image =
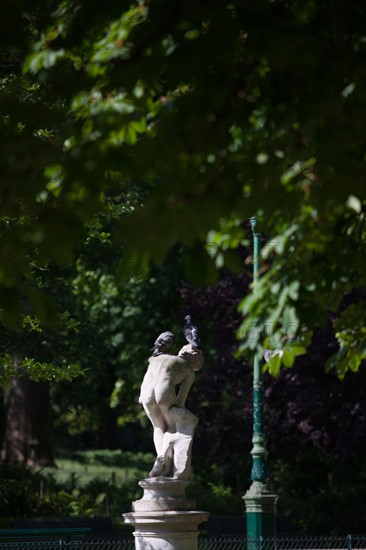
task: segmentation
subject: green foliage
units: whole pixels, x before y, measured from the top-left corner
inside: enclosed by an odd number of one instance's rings
[[[101,516],[107,513],[113,518],[118,518],[122,511],[129,511],[132,501],[142,497],[138,481],[153,465],[154,455],[147,453],[129,453],[118,451],[114,452],[103,450],[80,452],[75,455],[79,461],[68,462],[57,460],[68,469],[63,472],[49,468],[37,473],[20,465],[1,465],[0,470],[1,481],[0,516],[5,517],[76,516]],[[234,495],[232,489],[221,484],[207,483],[195,475],[189,488],[189,497],[195,499],[199,508],[207,510],[212,514],[221,515],[242,515],[242,498]],[[133,477],[129,477],[121,472],[127,468],[134,471]],[[42,499],[40,497],[41,482],[43,489]],[[84,470],[84,479],[80,468]],[[85,471],[86,465],[88,469],[87,475]]]
[[[234,495],[231,487],[228,487],[223,484],[215,484],[210,482],[198,481],[195,478],[187,489],[187,495],[195,500],[197,504],[197,509],[209,511],[210,514],[215,515],[222,516],[226,515],[239,516],[243,515],[243,502],[240,495]]]
[[[36,517],[39,515],[63,515],[69,512],[69,506],[71,499],[69,495],[55,483],[52,477],[45,478],[41,473],[34,472],[22,465],[17,465],[1,464],[0,469],[1,486],[0,493],[0,515],[3,517]],[[41,483],[48,487],[42,500],[40,498],[40,493]]]
[[[338,352],[328,360],[326,367],[326,371],[334,370],[340,378],[344,378],[347,371],[358,372],[362,362],[366,359],[366,328],[364,320],[366,319],[366,304],[364,300],[356,304],[349,305],[334,322],[334,326],[335,332],[340,348]]]
[[[111,407],[120,427],[141,415],[141,408],[138,404],[138,393],[152,345],[161,330],[173,330],[178,336],[181,332],[182,319],[178,318],[181,305],[180,297],[177,290],[180,284],[182,270],[180,250],[173,251],[162,269],[150,269],[149,274],[145,279],[138,278],[119,280],[113,268],[120,260],[108,241],[97,244],[93,238],[83,249],[73,271],[59,275],[48,283],[58,287],[58,292],[68,312],[67,322],[73,326],[64,332],[62,346],[56,341],[57,333],[53,335],[52,340],[62,356],[79,362],[86,374],[85,378],[52,390],[54,403],[55,427],[74,435],[90,430],[95,431],[105,420],[105,416]],[[122,252],[122,260],[129,261]],[[182,337],[176,345],[183,344]]]
[[[39,477],[39,476],[32,477],[30,471],[19,465],[14,466],[2,465],[0,469],[1,483],[1,494],[0,501],[2,505],[1,516],[7,516],[24,517],[36,506]]]
[[[351,213],[347,205],[338,208],[336,214],[332,213],[321,219],[311,206],[304,204],[299,216],[289,226],[279,215],[275,229],[283,229],[277,236],[267,240],[259,260],[262,274],[258,283],[239,305],[239,311],[243,313],[244,319],[238,331],[240,343],[239,352],[244,353],[256,349],[262,356],[265,350],[272,350],[272,357],[265,366],[274,376],[278,375],[281,366],[291,367],[297,355],[304,353],[315,329],[324,325],[330,312],[340,349],[327,363],[328,370],[334,368],[339,376],[343,378],[348,369],[356,372],[366,356],[365,301],[363,289],[366,285],[363,267],[363,254],[361,244],[364,240],[364,214]],[[359,303],[353,304],[354,299]]]
[[[111,197],[122,193],[114,228],[99,233],[100,239],[120,243],[131,250],[130,261],[119,265],[119,275],[148,274],[151,262],[159,266],[176,242],[184,246],[184,265],[196,283],[214,279],[213,263],[202,251],[207,232],[217,252],[217,264],[239,269],[234,250],[246,241],[239,223],[257,213],[263,233],[276,247],[264,249],[265,273],[253,296],[240,305],[246,317],[238,336],[246,336],[248,324],[255,327],[263,348],[285,350],[268,367],[276,375],[280,364],[290,366],[296,354],[290,345],[307,346],[314,327],[322,324],[328,312],[338,312],[343,297],[354,287],[364,288],[363,247],[365,241],[364,128],[362,123],[366,100],[364,12],[359,3],[310,3],[305,7],[279,1],[262,1],[249,6],[239,1],[174,4],[166,0],[151,4],[86,6],[68,0],[48,5],[18,2],[3,19],[0,49],[0,124],[5,138],[1,153],[3,183],[1,196],[4,256],[0,261],[1,306],[4,322],[20,325],[23,294],[41,321],[56,317],[50,301],[27,280],[35,266],[45,270],[51,261],[65,267],[75,254],[75,246],[84,240],[96,213],[117,213]],[[341,350],[333,362],[341,377],[348,369],[357,370],[365,357],[363,308],[342,315],[336,329]],[[148,183],[145,196],[129,202],[127,188]],[[93,293],[102,272],[84,279]],[[245,353],[256,345],[251,337],[240,348]],[[349,343],[361,336],[359,346]],[[231,227],[219,226],[224,218]]]
[[[100,451],[95,453],[90,452],[78,454],[79,463],[75,462],[69,463],[67,471],[59,473],[57,469],[48,468],[38,472],[29,469],[22,465],[16,465],[4,464],[0,466],[1,487],[0,492],[0,516],[5,517],[75,516],[95,516],[106,515],[106,498],[110,506],[109,511],[113,517],[119,517],[122,510],[130,509],[131,501],[139,497],[141,491],[137,483],[138,479],[146,474],[146,470],[153,461],[153,456],[148,454],[142,455],[137,455],[137,465],[130,453]],[[77,468],[80,463],[84,469],[86,463],[89,467],[89,474],[83,483],[80,483]],[[133,469],[134,475],[129,477],[121,472],[126,468]],[[117,473],[116,477],[112,477],[112,472]],[[100,471],[100,466],[104,466],[104,471]]]
[[[81,369],[80,365],[76,363],[71,365],[64,364],[60,366],[53,363],[40,362],[32,358],[24,357],[22,361],[22,375],[26,374],[31,380],[38,381],[43,380],[55,382],[66,381],[70,381],[79,376],[83,375],[84,373]],[[14,365],[14,363],[9,355],[5,354],[5,355],[0,356],[1,371],[0,378],[0,385],[7,386],[10,384],[11,378],[13,376],[19,375],[19,372]]]
[[[0,468],[0,514],[2,518],[33,517],[101,516],[107,513],[116,522],[122,511],[129,511],[132,501],[141,498],[141,490],[138,485],[138,480],[150,466],[154,458],[152,454],[136,454],[137,461],[143,469],[132,479],[118,473],[120,468],[128,468],[136,466],[134,454],[114,451],[77,452],[78,462],[69,462],[68,476],[62,479],[54,470],[48,469],[41,472],[35,472],[23,466],[3,464]],[[350,532],[357,534],[363,532],[364,523],[365,493],[363,481],[365,474],[365,465],[359,458],[346,462],[330,460],[313,453],[295,457],[291,461],[271,460],[271,477],[276,493],[280,495],[278,514],[290,517],[296,528],[308,534],[325,534],[344,535]],[[243,497],[220,480],[220,469],[211,463],[209,472],[195,471],[186,495],[196,500],[198,508],[209,511],[213,515],[243,515]],[[74,468],[78,465],[83,469],[88,466],[88,479],[83,479]],[[40,499],[41,480],[43,489]],[[207,473],[211,481],[207,482]],[[105,469],[102,474],[101,467]]]

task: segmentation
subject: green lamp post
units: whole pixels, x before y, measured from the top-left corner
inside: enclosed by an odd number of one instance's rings
[[[254,358],[253,369],[253,436],[252,440],[253,446],[251,453],[252,455],[251,486],[244,496],[247,528],[248,550],[257,550],[261,537],[275,537],[275,520],[277,495],[271,492],[267,486],[268,478],[266,463],[267,452],[265,435],[264,431],[262,361],[257,350]],[[250,221],[253,235],[253,289],[258,284],[259,272],[259,261],[261,236],[256,231],[256,218],[252,217]]]

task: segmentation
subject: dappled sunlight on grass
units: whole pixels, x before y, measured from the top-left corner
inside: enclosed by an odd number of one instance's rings
[[[56,468],[43,468],[43,472],[51,474],[57,482],[63,484],[68,482],[75,486],[82,487],[86,485],[96,478],[110,483],[113,485],[120,485],[133,480],[138,480],[146,477],[150,468],[154,461],[154,455],[147,453],[132,453],[120,451],[99,450],[97,451],[82,451],[74,453],[68,458],[56,458]]]

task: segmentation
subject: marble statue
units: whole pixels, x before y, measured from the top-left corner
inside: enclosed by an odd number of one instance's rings
[[[186,408],[186,401],[195,378],[195,372],[203,367],[203,359],[197,327],[192,323],[190,316],[186,316],[183,331],[187,343],[176,356],[171,351],[175,341],[175,335],[169,331],[161,333],[155,341],[147,370],[142,383],[139,400],[153,426],[153,439],[157,456],[148,478],[139,481],[139,485],[143,490],[143,497],[132,502],[132,511],[123,514],[125,523],[134,527],[135,550],[198,550],[198,525],[207,520],[208,512],[196,510],[196,503],[184,494],[189,482],[193,436],[199,419]]]
[[[194,432],[199,419],[185,407],[186,400],[195,378],[195,372],[201,369],[203,365],[203,353],[194,342],[186,345],[175,355],[165,352],[165,343],[173,340],[171,333],[162,333],[155,343],[155,351],[159,342],[165,342],[150,358],[147,371],[142,382],[139,400],[152,424],[154,429],[153,436],[157,457],[149,477],[167,477],[175,479],[185,480],[189,479],[191,460],[191,451]]]

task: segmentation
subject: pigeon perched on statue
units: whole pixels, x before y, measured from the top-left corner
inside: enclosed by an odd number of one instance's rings
[[[161,333],[154,343],[153,351],[153,355],[154,357],[165,353],[172,347],[175,342],[175,337],[173,333],[169,331],[168,331]]]
[[[186,314],[185,319],[186,323],[183,329],[183,332],[185,337],[189,344],[191,344],[193,350],[196,350],[194,351],[200,350],[200,343],[197,326],[193,325],[191,321],[191,316]]]

